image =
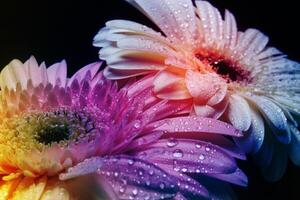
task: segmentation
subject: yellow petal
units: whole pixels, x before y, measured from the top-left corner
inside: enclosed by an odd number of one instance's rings
[[[41,196],[44,191],[47,181],[47,177],[45,176],[43,177],[38,179],[36,178],[26,177],[20,182],[13,195],[12,200],[39,200]]]
[[[60,181],[56,178],[51,178],[53,179],[49,180],[43,194],[40,199],[41,200],[70,200],[71,198],[68,191],[65,187],[63,182]]]
[[[10,198],[12,194],[13,193],[20,182],[21,180],[21,178],[16,178],[18,179],[15,179],[11,181],[2,181],[1,179],[0,184],[0,200],[6,200]]]

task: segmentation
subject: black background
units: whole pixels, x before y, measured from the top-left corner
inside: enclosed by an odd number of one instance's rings
[[[75,2],[70,0],[62,1],[57,0],[37,1],[25,1],[12,0],[8,1],[0,1],[0,65],[2,69],[13,57],[25,61],[30,55],[34,55],[39,62],[45,61],[48,65],[66,58],[69,67],[67,72],[71,74],[86,64],[97,61],[98,57],[98,50],[92,46],[92,39],[99,29],[104,26],[105,21],[113,19],[127,19],[143,23],[153,27],[153,24],[140,13],[125,2],[121,0],[88,0]],[[244,30],[249,27],[254,27],[259,29],[270,37],[270,45],[275,46],[288,55],[293,60],[300,61],[299,46],[299,10],[297,5],[297,1],[289,0],[282,1],[252,0],[212,0],[211,2],[223,12],[225,8],[229,9],[236,17],[240,30]],[[249,163],[241,163],[242,167],[249,176],[249,187],[245,189],[237,187],[235,189],[240,199],[300,199],[298,195],[300,188],[300,168],[297,168],[290,163],[286,174],[280,182],[274,183],[267,183],[261,176],[257,167]]]

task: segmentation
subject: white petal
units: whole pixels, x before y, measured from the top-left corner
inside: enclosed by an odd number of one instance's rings
[[[118,30],[126,30],[126,32],[140,35],[144,35],[150,37],[158,39],[165,40],[165,38],[161,36],[162,35],[158,32],[154,31],[154,30],[143,25],[138,23],[126,20],[114,20],[106,22],[106,26],[109,28],[116,30],[115,32],[118,32]]]
[[[28,71],[28,78],[32,80],[33,86],[36,86],[43,82],[42,78],[41,71],[38,64],[36,60],[32,55],[24,64],[27,67]]]
[[[27,82],[28,78],[24,67],[22,63],[18,60],[12,60],[1,72],[0,78],[1,80],[1,87],[3,90],[6,86],[9,89],[16,89],[17,82],[18,83],[20,83],[22,88],[25,89],[27,85]]]
[[[134,50],[143,51],[147,51],[159,54],[162,54],[166,56],[172,55],[174,54],[174,50],[172,50],[169,46],[165,45],[160,42],[149,39],[145,37],[138,36],[132,37],[129,36],[129,37],[122,39],[117,42],[117,46],[122,49]]]
[[[255,104],[259,109],[270,126],[273,131],[273,132],[279,141],[286,144],[290,142],[291,138],[290,132],[287,123],[287,119],[285,116],[283,111],[275,104],[271,101],[264,97],[255,96],[251,96],[251,98],[255,103]]]
[[[249,128],[251,124],[251,118],[249,105],[247,101],[242,97],[234,94],[229,97],[229,103],[227,113],[229,121],[238,129],[243,131],[247,131]]]
[[[227,9],[225,12],[224,29],[224,36],[223,36],[226,42],[225,43],[225,48],[229,49],[233,49],[236,45],[237,41],[237,25],[234,17]]]
[[[221,17],[220,12],[208,2],[206,1],[195,1],[195,3],[197,7],[201,22],[203,32],[206,43],[210,44],[214,44],[218,46],[223,46],[222,42],[223,40],[223,21]]]
[[[254,108],[250,108],[251,120],[251,125],[244,137],[238,138],[234,138],[235,141],[240,148],[245,152],[254,154],[258,152],[263,144],[265,132],[264,122],[262,117],[258,110]]]
[[[147,74],[152,73],[152,71],[146,70],[116,70],[112,68],[108,67],[107,67],[103,70],[103,74],[107,79],[116,80],[123,79],[133,77]]]
[[[194,7],[191,0],[177,0],[176,3],[173,3],[168,0],[151,1],[147,0],[135,0],[130,2],[134,5],[150,18],[154,23],[158,25],[161,30],[172,40],[177,42],[182,40],[182,42],[193,42],[194,39],[197,32],[196,18],[194,12]]]
[[[260,53],[257,58],[261,60],[265,59],[269,59],[269,58],[277,56],[282,55],[282,52],[277,49],[273,47],[270,47]]]
[[[47,69],[48,79],[48,80],[53,86],[57,84],[57,83],[59,79],[60,85],[64,87],[66,83],[67,73],[67,68],[65,60],[61,61],[63,62],[57,63],[56,63],[52,65]]]

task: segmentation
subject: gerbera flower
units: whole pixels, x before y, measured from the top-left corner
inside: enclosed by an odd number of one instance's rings
[[[67,71],[66,63],[63,61],[46,68],[44,64],[38,65],[33,57],[24,63],[14,59],[0,74],[1,95],[0,122],[0,199],[100,199],[162,199],[175,197],[180,198],[207,198],[216,196],[223,188],[208,191],[204,185],[210,186],[204,177],[240,185],[246,185],[247,179],[237,166],[234,158],[245,158],[224,135],[235,136],[241,136],[240,131],[225,123],[217,120],[205,118],[184,116],[188,111],[191,102],[185,100],[176,102],[158,99],[152,95],[152,77],[147,77],[134,84],[129,83],[119,91],[116,84],[103,78],[102,73],[97,73],[101,63],[93,63],[81,69],[69,79],[66,77]],[[202,174],[203,178],[196,177],[192,178],[190,174]]]
[[[299,64],[288,59],[276,48],[266,46],[269,38],[255,29],[248,29],[244,32],[238,31],[235,18],[230,12],[226,10],[224,19],[218,10],[206,1],[195,0],[195,6],[191,0],[180,0],[176,1],[162,0],[127,0],[152,20],[161,29],[160,33],[140,24],[124,20],[115,20],[107,22],[94,39],[94,45],[102,48],[99,53],[101,59],[106,60],[108,65],[103,74],[110,79],[120,79],[157,72],[154,82],[154,91],[158,98],[176,100],[193,99],[192,113],[202,116],[216,118],[220,117],[230,122],[238,129],[244,131],[244,137],[235,141],[246,152],[255,154],[260,150],[258,158],[262,161],[262,168],[267,173],[270,180],[277,180],[283,174],[288,155],[288,148],[290,148],[290,156],[296,165],[300,165],[298,125],[294,116],[300,116],[300,98],[299,94],[300,74],[300,68]]]

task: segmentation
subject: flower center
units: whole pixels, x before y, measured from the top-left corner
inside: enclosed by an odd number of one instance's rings
[[[44,124],[39,127],[36,134],[35,139],[39,142],[43,144],[48,145],[54,143],[59,143],[59,142],[68,140],[70,136],[70,128],[67,123],[59,121],[60,120],[52,120],[50,124]]]
[[[214,71],[229,82],[250,82],[249,78],[250,72],[241,68],[238,64],[229,60],[213,54],[204,55],[200,53],[196,53],[198,54],[195,54],[196,58],[202,62],[203,63],[210,66],[212,69]]]

